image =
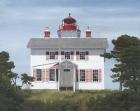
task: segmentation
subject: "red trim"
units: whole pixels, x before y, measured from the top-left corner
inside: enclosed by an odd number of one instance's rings
[[[55,64],[51,67],[49,68],[52,69],[58,69],[59,63],[58,63],[56,64]]]
[[[86,31],[86,37],[91,37],[91,31]]]
[[[77,28],[78,27],[74,25],[70,25],[66,24],[62,27],[62,30],[76,30]]]
[[[50,32],[48,31],[44,31],[44,37],[50,37]]]

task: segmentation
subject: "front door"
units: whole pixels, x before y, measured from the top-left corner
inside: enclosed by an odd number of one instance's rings
[[[75,70],[74,72],[75,68],[74,65],[68,62],[61,64],[60,70],[59,83],[59,89],[62,90],[73,90],[73,87],[75,83],[74,81],[74,77],[75,73],[74,75]]]

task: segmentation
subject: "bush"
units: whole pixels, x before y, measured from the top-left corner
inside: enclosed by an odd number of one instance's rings
[[[128,91],[124,91],[122,92],[116,92],[109,94],[108,95],[104,97],[90,98],[90,99],[87,104],[90,109],[94,111],[139,111],[140,107],[140,93],[136,93]]]

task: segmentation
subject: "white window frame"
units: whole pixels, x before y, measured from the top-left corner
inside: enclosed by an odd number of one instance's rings
[[[54,69],[49,69],[49,81],[53,81],[51,82],[56,81],[56,70]],[[54,80],[50,80],[51,78],[50,74],[51,76],[51,70],[54,70]]]
[[[49,59],[53,60],[54,58],[55,60],[55,55],[56,57],[55,52],[49,52]]]
[[[80,60],[85,60],[86,58],[86,52],[80,52]]]
[[[83,82],[85,81],[85,71],[86,70],[82,69],[80,71],[80,81]]]
[[[93,82],[98,82],[99,80],[99,70],[95,69],[93,71]]]
[[[71,58],[71,52],[64,52],[65,58],[66,60],[70,60]]]
[[[42,81],[42,69],[36,69],[36,81]]]

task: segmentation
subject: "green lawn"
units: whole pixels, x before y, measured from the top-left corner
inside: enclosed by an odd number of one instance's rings
[[[86,104],[90,98],[96,98],[98,96],[104,96],[113,92],[115,92],[110,90],[93,91],[78,91],[74,92],[70,91],[63,91],[57,92],[59,91],[42,90],[32,90],[30,93],[30,95],[25,103],[27,105],[33,109],[30,110],[37,111],[63,111],[68,111],[70,108],[70,111],[85,111],[86,107]]]
[[[78,91],[74,92],[70,91],[61,91],[57,92],[59,91],[47,90],[32,90],[31,93],[30,97],[27,99],[32,100],[37,100],[35,99],[40,100],[44,100],[48,101],[53,100],[58,100],[67,99],[74,98],[72,99],[76,98],[79,99],[84,98],[86,99],[87,98],[101,96],[106,96],[104,95],[114,92],[110,90],[91,91]]]

